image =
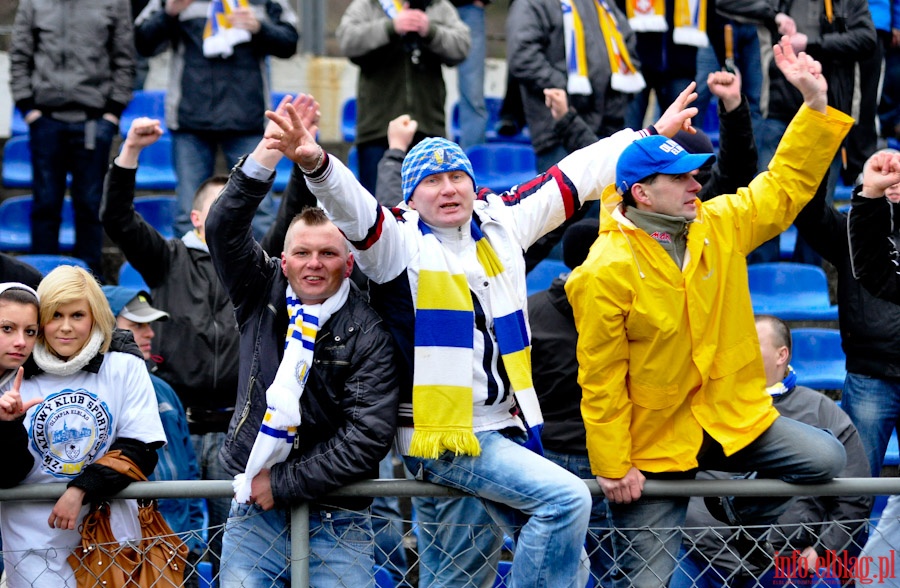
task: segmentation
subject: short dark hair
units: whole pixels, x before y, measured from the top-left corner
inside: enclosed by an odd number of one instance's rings
[[[640,183],[649,184],[653,184],[660,174],[660,172],[655,172],[635,182],[634,182],[622,196],[623,203],[627,206],[636,207],[636,202],[631,190],[635,184]]]
[[[229,176],[218,174],[208,178],[202,182],[195,192],[192,202],[192,210],[200,211],[209,197],[206,193],[206,188],[210,186],[226,186]]]
[[[285,239],[283,248],[286,252],[288,248],[292,234],[292,230],[295,225],[301,222],[308,226],[320,226],[332,222],[323,208],[318,207],[306,206],[298,213],[293,217],[285,234]]]
[[[792,353],[792,338],[790,329],[785,321],[773,315],[760,314],[755,317],[755,323],[766,323],[770,325],[772,329],[775,339],[776,346],[783,346],[787,347],[790,356]]]

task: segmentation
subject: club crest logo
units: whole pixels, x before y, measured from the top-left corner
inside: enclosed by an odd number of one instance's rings
[[[433,158],[436,164],[439,166],[443,165],[445,160],[445,156],[444,149],[436,149],[433,153]]]
[[[307,379],[309,375],[309,366],[305,360],[302,360],[297,363],[295,370],[295,375],[297,382],[301,387],[305,387]]]
[[[40,457],[42,470],[53,476],[63,478],[72,478],[79,474],[85,465],[92,463],[96,455],[107,446],[112,425],[112,415],[107,405],[94,394],[82,389],[75,390],[67,389],[48,396],[36,409],[31,418],[29,435],[32,447]]]

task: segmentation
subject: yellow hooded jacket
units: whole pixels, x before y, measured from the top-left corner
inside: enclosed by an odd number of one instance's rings
[[[745,257],[751,250],[785,230],[814,194],[853,120],[834,108],[823,114],[803,106],[786,132],[768,169],[736,194],[724,195],[697,205],[697,219],[689,225],[684,266],[680,270],[655,240],[623,216],[614,185],[604,191],[599,235],[583,265],[573,271],[565,287],[574,311],[578,334],[579,382],[583,391],[581,407],[587,433],[587,445],[593,474],[610,478],[622,478],[632,466],[647,472],[680,472],[696,467],[704,430],[723,446],[727,456],[745,447],[766,430],[779,415],[765,390],[765,379],[750,298]]]

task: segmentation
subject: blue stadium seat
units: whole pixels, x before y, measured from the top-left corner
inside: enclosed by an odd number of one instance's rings
[[[196,567],[199,578],[199,583],[198,581],[199,588],[212,588],[214,584],[213,583],[212,573],[213,571],[211,562],[203,561],[198,563]]]
[[[139,272],[127,261],[122,264],[119,271],[118,280],[119,285],[133,288],[150,292],[150,289]]]
[[[177,184],[177,180],[172,159],[172,148],[170,135],[163,135],[157,142],[150,145],[141,151],[136,177],[136,190],[174,191]]]
[[[0,205],[0,251],[25,252],[31,249],[31,235],[30,218],[32,206],[32,195],[8,197]],[[69,251],[73,248],[75,239],[74,224],[74,212],[71,199],[67,197],[63,202],[62,219],[59,240],[59,248],[63,251]]]
[[[352,143],[355,141],[356,137],[357,103],[356,98],[350,98],[343,104],[341,123],[341,133],[345,142]]]
[[[780,259],[784,261],[790,261],[793,257],[794,249],[795,249],[798,232],[795,226],[792,225],[779,236]]]
[[[396,585],[388,570],[384,566],[376,565],[373,569],[375,584],[375,588],[395,588]]]
[[[883,465],[888,466],[900,466],[900,446],[898,446],[898,439],[896,429],[892,431],[886,450],[884,458]]]
[[[11,121],[11,136],[14,137],[22,135],[27,135],[29,132],[29,128],[21,112],[15,107],[13,107]]]
[[[347,157],[347,166],[353,173],[358,179],[359,176],[359,166],[358,153],[355,145],[349,149]]]
[[[5,143],[3,153],[2,178],[3,185],[8,188],[19,188],[30,189],[32,185],[32,176],[31,154],[28,134],[12,137]]]
[[[147,117],[159,120],[164,131],[166,130],[165,119],[165,90],[135,90],[132,99],[124,110],[120,119],[120,132],[123,137],[127,136],[127,133],[134,119],[141,117]]]
[[[553,280],[561,274],[571,271],[562,261],[555,259],[545,258],[536,265],[526,276],[527,292],[528,296],[547,289]]]
[[[51,271],[57,267],[63,265],[74,265],[89,270],[88,265],[82,260],[78,258],[62,255],[40,254],[25,254],[17,257],[17,259],[30,265],[46,276]]]
[[[472,164],[477,188],[486,187],[497,193],[501,193],[508,190],[514,186],[531,180],[537,175],[536,168],[536,160],[532,147],[516,143],[488,143],[470,147],[466,152]]]
[[[531,144],[530,134],[527,127],[522,128],[516,135],[501,135],[496,131],[500,121],[500,112],[502,105],[503,99],[496,97],[485,97],[485,101],[488,117],[486,125],[485,138],[486,142],[514,143]],[[460,120],[459,102],[455,102],[451,110],[451,115],[450,136],[454,141],[459,142],[460,138]]]
[[[791,363],[797,374],[798,384],[820,390],[833,390],[842,389],[846,375],[846,358],[841,345],[841,338],[839,330],[835,329],[811,328],[797,328],[791,330],[793,346]]]
[[[494,583],[493,588],[507,588],[512,585],[507,583],[511,571],[512,563],[513,562],[502,560],[497,563],[497,576]]]
[[[276,166],[276,174],[272,189],[275,192],[283,192],[286,188],[289,182],[293,166],[293,162],[286,157],[282,157]]]
[[[173,195],[157,195],[155,196],[149,196],[139,197],[134,200],[134,206],[137,213],[147,222],[168,239],[174,237],[173,224],[178,208],[176,197]]]
[[[770,314],[785,320],[837,320],[837,306],[830,303],[827,278],[823,269],[815,265],[786,262],[752,264],[748,268],[749,287],[755,314]]]

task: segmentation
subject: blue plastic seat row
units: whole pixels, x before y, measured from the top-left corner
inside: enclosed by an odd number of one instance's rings
[[[30,218],[33,200],[31,195],[9,197],[0,203],[0,250],[12,252],[25,252],[31,249],[31,231]],[[135,199],[135,210],[167,238],[173,237],[172,225],[177,207],[175,196],[144,196]],[[75,242],[74,211],[72,200],[68,197],[63,200],[62,219],[59,240],[60,251],[71,251]]]

